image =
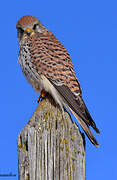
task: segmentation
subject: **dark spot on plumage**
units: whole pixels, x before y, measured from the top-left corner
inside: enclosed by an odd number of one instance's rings
[[[67,58],[65,58],[63,59],[61,60],[65,62],[67,61]],[[67,68],[67,65],[66,66]]]
[[[51,66],[56,66],[56,63],[49,63],[53,65]]]
[[[54,73],[56,71],[57,73],[58,70],[55,66],[53,69]]]
[[[56,76],[56,78],[59,77],[59,79],[61,75],[59,73],[55,72],[54,71],[54,76]]]
[[[28,53],[28,50],[25,48],[23,48],[23,51],[26,53]]]
[[[52,62],[48,61],[47,64],[48,62],[48,66],[50,64],[51,66]]]
[[[75,76],[71,73],[67,73],[66,71],[67,76],[75,78],[73,77]]]
[[[44,57],[41,55],[39,56],[35,56],[33,57],[40,58],[40,59]]]
[[[42,43],[45,45],[49,45],[48,44],[46,41]]]
[[[66,70],[67,69],[61,68],[60,67],[60,71],[65,72]]]
[[[42,67],[43,65],[46,66],[47,68],[51,68],[51,66],[44,63],[42,63]]]
[[[37,69],[41,67],[41,65],[39,64],[37,64]]]
[[[25,64],[29,66],[29,62],[26,61]]]
[[[65,77],[65,75],[61,73],[62,74],[58,74],[59,76],[64,77]]]
[[[75,90],[74,92],[77,94],[81,93],[80,92],[80,90]]]
[[[46,68],[42,68],[42,71],[47,71],[47,69]]]
[[[58,55],[53,55],[53,57],[58,58],[59,58]]]
[[[50,70],[48,70],[48,74],[51,74],[53,72]]]
[[[71,81],[76,82],[77,82],[76,79],[71,79]],[[77,84],[76,83],[76,85],[77,85]]]
[[[59,78],[59,81],[62,82],[63,80],[63,78]]]
[[[55,57],[55,55],[53,54],[49,54],[53,57]],[[49,52],[50,51],[46,52],[49,53]],[[53,58],[52,59],[53,61]]]
[[[63,53],[59,53],[58,56],[63,56],[64,54]]]
[[[76,86],[78,85],[74,84],[69,88],[73,88],[78,87]]]
[[[61,61],[57,61],[57,64],[60,65],[61,65]]]
[[[53,50],[57,52],[58,51],[62,51],[58,48],[56,48]]]
[[[45,42],[43,41],[48,42],[48,37],[42,37],[44,36],[40,37],[40,38],[43,42],[43,43]],[[50,42],[50,44],[51,44],[51,43]]]
[[[27,45],[29,48],[33,46],[32,45],[30,42],[30,44],[28,43]]]

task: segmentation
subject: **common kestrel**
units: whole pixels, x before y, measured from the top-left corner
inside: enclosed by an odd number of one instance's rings
[[[17,23],[16,28],[17,26],[19,45],[20,45],[19,58],[18,60],[21,66],[23,72],[25,76],[28,81],[37,92],[41,92],[42,95],[44,95],[44,92],[48,92],[53,98],[57,104],[59,104],[62,109],[64,105],[69,111],[71,111],[78,121],[88,137],[94,146],[98,146],[98,143],[91,131],[89,127],[90,126],[98,133],[100,133],[87,108],[82,98],[82,94],[81,90],[80,85],[75,75],[75,74],[70,56],[67,51],[64,47],[52,33],[45,27],[41,23],[37,18],[27,15],[29,16],[23,16]]]

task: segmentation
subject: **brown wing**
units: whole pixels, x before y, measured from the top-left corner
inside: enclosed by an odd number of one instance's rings
[[[56,39],[54,35],[48,31],[46,33],[34,39],[32,50],[33,54],[34,63],[38,69],[39,72],[46,76],[46,77],[53,85],[55,87],[62,98],[65,106],[75,115],[80,124],[84,130],[88,137],[94,145],[98,146],[98,144],[95,138],[89,128],[89,126],[93,127],[96,132],[99,133],[99,131],[96,126],[95,122],[92,119],[83,100],[81,96],[81,92],[80,85],[75,75],[72,63],[69,55],[67,51],[60,42]]]
[[[65,85],[69,87],[74,94],[81,94],[81,91],[80,86],[76,77],[74,71],[73,67],[72,62],[69,55],[67,51],[64,47],[55,37],[51,32],[48,31],[40,35],[38,35],[34,40],[33,38],[32,49],[32,57],[34,60],[33,62],[41,73],[42,72],[46,77],[50,78],[59,83],[65,84]]]
[[[91,117],[85,104],[81,96],[80,95],[76,98],[69,88],[68,87],[64,85],[60,86],[56,85],[51,79],[49,79],[50,81],[57,90],[63,99],[64,103],[64,105],[72,111],[72,112],[75,116],[79,122],[83,129],[87,135],[88,137],[94,145],[98,146],[98,143],[90,130],[89,127],[90,126],[98,133],[100,133],[99,129],[97,128],[95,123]]]

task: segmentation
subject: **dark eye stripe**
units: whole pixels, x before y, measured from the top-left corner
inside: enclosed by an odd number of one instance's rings
[[[33,27],[34,31],[35,30],[37,25],[36,23]]]
[[[33,27],[33,30],[36,30],[40,28],[39,24],[35,24]]]
[[[17,28],[18,33],[23,33],[25,31],[21,28]]]
[[[24,31],[22,28],[17,28],[17,31],[18,39],[21,39],[23,35]]]

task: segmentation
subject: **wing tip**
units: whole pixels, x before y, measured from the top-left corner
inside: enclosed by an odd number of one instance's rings
[[[100,133],[100,131],[96,126],[95,130],[99,135]]]
[[[93,145],[97,147],[101,147],[100,146],[97,141],[97,140],[93,138],[94,139],[89,138]]]
[[[94,145],[97,147],[100,147],[100,145],[98,144]]]
[[[87,136],[91,142],[94,146],[99,147],[99,145],[96,139],[90,129],[88,125],[81,119],[77,117],[77,119],[79,122],[81,126],[85,132]],[[95,132],[100,133],[98,129],[96,128],[97,131]]]

